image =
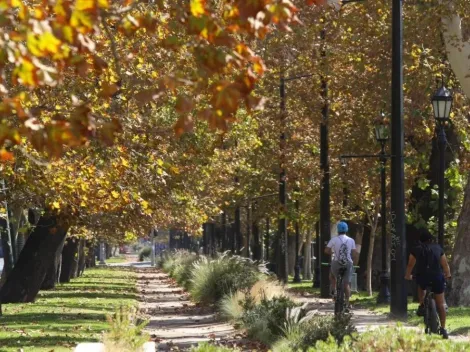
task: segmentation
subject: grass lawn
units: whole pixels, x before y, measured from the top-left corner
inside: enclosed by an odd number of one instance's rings
[[[78,342],[91,342],[100,340],[102,332],[108,329],[106,315],[114,313],[117,308],[122,305],[137,305],[136,280],[136,274],[131,271],[120,268],[95,268],[86,270],[83,277],[75,279],[70,283],[58,285],[55,290],[47,291],[41,291],[35,303],[21,304],[9,304],[3,305],[3,316],[0,316],[0,352],[17,352],[21,347],[25,351],[45,351],[50,352],[71,351]]]
[[[446,325],[451,335],[467,335],[470,331],[470,307],[449,307]],[[355,294],[351,299],[351,302],[354,306],[359,307],[367,308],[377,313],[388,314],[390,313],[390,309],[388,305],[377,305],[376,301],[377,299],[377,292],[371,298],[365,293]],[[416,311],[418,307],[418,303],[413,302],[412,297],[409,297],[408,306],[408,318],[407,322],[412,325],[418,325],[423,324],[423,318],[416,315]]]
[[[299,283],[293,283],[293,277],[289,275],[288,283],[287,285],[290,292],[294,294],[306,294],[304,293],[319,295],[320,293],[320,288],[313,288],[312,285],[312,280],[303,280]]]
[[[123,255],[119,255],[119,256],[112,257],[108,259],[106,259],[106,263],[109,264],[118,264],[127,262],[127,258]]]

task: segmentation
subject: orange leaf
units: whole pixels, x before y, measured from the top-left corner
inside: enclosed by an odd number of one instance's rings
[[[3,148],[0,151],[0,160],[3,161],[13,161],[14,159],[13,153],[9,152]]]

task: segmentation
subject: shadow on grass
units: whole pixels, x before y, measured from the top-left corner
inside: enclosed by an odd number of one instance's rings
[[[102,291],[106,290],[106,291],[133,292],[135,287],[129,287],[129,285],[123,285],[121,286],[113,284],[111,285],[100,285],[96,284],[97,285],[77,285],[57,286],[52,292],[58,292],[60,293],[70,291],[78,291],[89,290]],[[47,292],[46,290],[42,292]]]
[[[42,336],[38,337],[22,336],[17,336],[5,338],[1,339],[1,347],[19,348],[24,347],[51,347],[53,352],[55,346],[56,347],[62,346],[69,347],[73,347],[77,344],[83,342],[94,342],[99,340],[89,341],[94,339],[75,336],[71,335],[72,336]]]
[[[93,320],[98,321],[105,321],[106,319],[104,314],[100,313],[78,313],[74,314],[60,313],[44,313],[29,313],[6,315],[0,316],[0,326],[4,326],[7,327],[11,325],[25,325],[33,323],[38,324],[38,328],[44,327],[52,324],[56,325],[66,321],[73,321],[76,325],[80,320],[85,324],[89,324],[89,321]],[[35,326],[28,325],[28,329]]]
[[[105,290],[92,292],[86,292],[75,290],[70,292],[63,290],[65,291],[53,291],[48,294],[44,292],[38,298],[51,299],[55,299],[53,298],[62,299],[68,298],[77,299],[82,298],[95,299],[99,298],[104,299],[137,299],[137,294],[133,292],[131,293],[110,293]]]

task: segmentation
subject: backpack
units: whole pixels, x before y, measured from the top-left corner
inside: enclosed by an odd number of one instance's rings
[[[338,254],[339,254],[337,261],[338,261],[340,265],[345,266],[349,263],[348,254],[349,250],[347,245],[348,239],[347,237],[344,243],[340,237],[338,237],[341,242],[342,242],[340,246]]]
[[[422,244],[419,254],[418,262],[417,273],[421,275],[435,275],[441,272],[440,262],[440,258],[437,257],[435,253],[430,246],[426,244]]]

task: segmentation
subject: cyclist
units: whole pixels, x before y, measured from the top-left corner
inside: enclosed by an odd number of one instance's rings
[[[426,229],[420,230],[420,245],[413,249],[410,254],[405,278],[410,281],[412,278],[411,272],[416,264],[416,269],[415,273],[418,290],[419,307],[416,313],[419,316],[424,316],[424,300],[426,293],[426,288],[431,287],[434,295],[441,325],[439,333],[447,340],[448,334],[445,328],[446,322],[445,297],[444,298],[445,284],[445,280],[451,278],[449,264],[441,246],[435,243],[433,235]]]
[[[353,271],[353,262],[352,255],[357,257],[358,253],[356,247],[354,239],[347,236],[348,226],[346,222],[340,221],[337,225],[338,236],[331,239],[325,249],[325,253],[328,255],[334,254],[331,264],[331,275],[330,276],[332,292],[332,296],[334,297],[336,290],[336,277],[337,279],[340,267],[346,267],[346,271],[343,279],[345,295],[346,306],[349,307],[349,300],[351,292],[350,287]]]

